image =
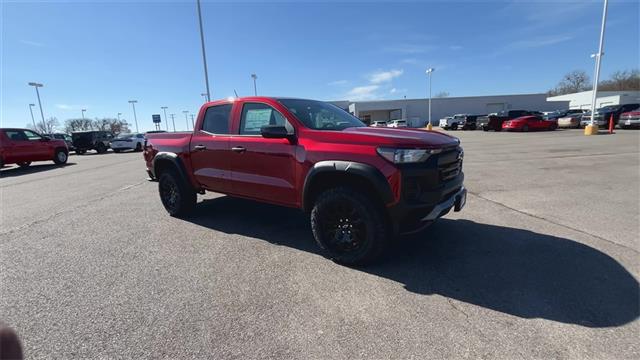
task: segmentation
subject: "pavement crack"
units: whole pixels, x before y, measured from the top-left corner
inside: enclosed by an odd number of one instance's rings
[[[461,309],[456,306],[451,298],[446,297],[446,299],[449,304],[453,309],[462,314],[468,319],[469,317],[469,315]]]
[[[105,199],[116,195],[121,192],[129,190],[147,182],[148,181],[144,180],[139,182],[129,185],[108,193],[102,195],[96,198],[90,199],[84,203],[76,207],[72,208],[65,209],[54,213],[46,217],[34,220],[4,231],[0,233],[0,236],[4,236],[29,227],[47,222],[54,218],[66,213],[71,212],[76,212],[78,208],[82,208],[93,204],[101,201]]]
[[[614,245],[619,246],[630,251],[634,253],[639,254],[637,250],[630,247],[605,238],[592,233],[563,224],[544,217],[526,212],[512,207],[501,202],[490,199],[472,191],[468,191],[468,193],[483,200],[490,202],[521,214],[527,216],[553,224],[582,234],[590,236],[597,239]]]

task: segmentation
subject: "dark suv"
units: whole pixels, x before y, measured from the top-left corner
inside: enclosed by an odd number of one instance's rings
[[[113,134],[108,131],[85,131],[81,132],[76,132],[72,133],[73,146],[74,146],[76,154],[82,155],[89,150],[96,150],[99,154],[106,153],[110,146],[110,142],[113,138]]]

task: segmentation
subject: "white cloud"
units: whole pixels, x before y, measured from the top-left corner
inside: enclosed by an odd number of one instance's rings
[[[369,100],[378,98],[376,91],[381,87],[378,85],[367,85],[365,86],[361,86],[355,87],[348,91],[346,95],[349,100]]]
[[[20,43],[27,45],[38,47],[43,47],[46,46],[42,43],[34,41],[26,40],[19,40]]]
[[[345,85],[349,82],[346,80],[336,80],[328,83],[327,85],[332,86],[336,86]]]
[[[388,82],[397,77],[398,77],[403,74],[403,70],[391,69],[393,70],[385,71],[380,71],[373,73],[369,75],[368,80],[373,84],[379,84],[384,82]]]

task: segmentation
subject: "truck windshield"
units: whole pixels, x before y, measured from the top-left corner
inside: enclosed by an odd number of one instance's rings
[[[306,127],[317,130],[341,130],[352,127],[365,127],[366,125],[358,119],[350,114],[334,105],[319,101],[296,99],[279,99],[278,101],[282,104],[303,123]]]

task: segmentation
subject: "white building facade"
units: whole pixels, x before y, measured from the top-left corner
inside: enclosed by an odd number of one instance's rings
[[[598,91],[596,102],[596,108],[600,108],[609,105],[620,105],[636,103],[640,103],[640,91]],[[592,101],[592,91],[584,91],[582,92],[574,93],[550,97],[546,98],[549,102],[569,102],[569,109],[581,109],[590,110]]]

